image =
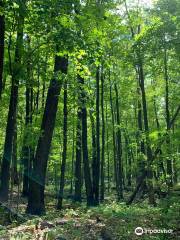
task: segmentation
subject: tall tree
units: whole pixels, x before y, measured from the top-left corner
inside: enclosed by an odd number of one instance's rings
[[[75,170],[75,191],[74,200],[79,202],[81,201],[81,197],[82,179],[82,112],[81,107],[78,107],[77,114],[77,121],[76,138],[76,153]]]
[[[23,32],[24,26],[25,10],[26,12],[25,6],[26,0],[24,0],[19,2],[18,16],[17,31],[16,45],[15,52],[14,63],[14,67],[12,75],[12,82],[10,99],[8,116],[6,130],[6,134],[2,161],[1,172],[1,178],[0,197],[1,201],[6,201],[8,198],[9,185],[10,171],[10,166],[12,155],[14,134],[15,132],[16,116],[18,100],[18,93],[19,79],[20,73],[22,69],[21,63],[23,46]]]
[[[105,174],[104,170],[105,168],[105,124],[104,107],[104,80],[105,76],[104,75],[103,68],[102,66],[101,75],[101,111],[102,125],[102,129],[101,140],[102,144],[101,147],[102,145],[101,152],[101,185],[100,198],[103,202],[104,198],[105,184],[105,182],[104,184]]]
[[[118,182],[118,200],[123,199],[123,173],[122,156],[122,144],[120,124],[120,116],[119,107],[120,109],[119,102],[119,95],[117,85],[115,82],[115,86],[116,102],[116,108],[117,126],[117,130],[116,134],[117,140],[117,160]]]
[[[114,166],[114,177],[116,188],[117,193],[118,191],[118,178],[117,163],[116,145],[115,130],[115,117],[113,103],[112,88],[112,84],[110,80],[110,102],[111,110],[112,126],[112,130],[113,146],[113,150]],[[110,71],[109,73],[109,81],[110,79]]]
[[[67,152],[67,117],[68,113],[67,106],[67,80],[65,77],[64,86],[64,106],[63,113],[64,117],[63,130],[63,151],[62,158],[61,169],[60,186],[58,197],[57,209],[62,209],[63,193],[64,193],[65,177],[66,164]]]
[[[31,52],[30,45],[30,39],[27,35],[27,44],[28,52],[27,59],[28,57],[27,66],[27,71],[26,90],[26,108],[25,123],[25,127],[23,143],[22,150],[22,154],[23,174],[23,188],[22,192],[23,196],[28,196],[29,186],[29,178],[32,165],[33,157],[34,152],[32,147],[28,140],[29,140],[30,136],[32,137],[31,134],[32,123],[33,107],[33,94],[32,83],[31,74],[32,76],[31,70],[32,72],[31,65],[31,61],[30,50]]]
[[[57,56],[56,54],[55,58],[54,73],[54,77],[51,79],[47,95],[46,102],[41,127],[41,134],[39,138],[34,159],[33,166],[29,188],[27,212],[31,214],[39,215],[45,212],[44,196],[45,184],[46,172],[48,160],[49,153],[52,139],[56,116],[58,104],[58,99],[60,92],[64,75],[67,75],[68,61],[67,57],[63,56]],[[62,73],[59,80],[57,75],[59,71]]]
[[[96,183],[94,187],[95,203],[96,204],[98,205],[99,203],[99,190],[100,172],[100,68],[98,65],[96,72],[96,156],[97,154],[96,158],[95,171],[96,181],[95,181]]]
[[[137,137],[138,149],[138,168],[137,179],[137,184],[138,184],[140,180],[142,175],[144,174],[145,168],[145,155],[146,157],[145,149],[145,145],[143,137],[142,139],[143,129],[143,121],[142,116],[143,118],[142,112],[141,95],[139,84],[139,80],[138,82],[137,93],[138,97],[137,104],[137,108],[138,114],[137,112],[137,117],[138,133],[139,133]],[[144,181],[143,185],[141,190],[145,190],[146,186],[146,182]]]
[[[152,163],[151,164],[152,156],[152,150],[150,145],[149,132],[149,125],[147,108],[146,93],[145,88],[144,77],[144,73],[142,60],[138,52],[138,56],[139,78],[139,83],[141,91],[142,103],[143,114],[144,120],[144,126],[146,137],[147,155],[147,174],[148,184],[149,202],[151,204],[156,205],[155,200],[153,186],[153,180]]]
[[[13,143],[12,158],[12,175],[11,179],[16,186],[18,183],[18,174],[17,163],[18,165],[17,158],[17,123],[15,123],[15,130],[13,139]]]
[[[91,108],[90,113],[91,126],[91,130],[92,134],[91,132],[92,137],[91,142],[92,140],[92,180],[93,188],[93,192],[95,192],[96,186],[96,168],[95,170],[96,162],[96,156],[97,158],[96,151],[96,130],[95,125],[94,114],[94,110],[92,109]]]
[[[170,145],[170,135],[169,130],[170,118],[169,101],[169,85],[168,68],[168,55],[165,37],[164,35],[164,69],[165,87],[165,103],[166,121],[167,139],[166,141],[167,145],[167,167],[168,183],[169,187],[172,187],[173,185],[173,178],[172,171],[173,173],[172,167],[172,163]]]
[[[83,77],[79,76],[81,84],[82,84],[81,90],[82,110],[82,150],[83,158],[84,176],[85,184],[87,200],[87,205],[90,206],[94,205],[94,201],[93,188],[91,176],[89,160],[88,147],[88,141],[87,136],[88,138],[87,127],[87,117],[86,100],[87,98],[84,86],[84,81]]]

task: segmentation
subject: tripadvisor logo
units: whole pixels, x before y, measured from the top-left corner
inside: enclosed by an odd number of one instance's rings
[[[144,231],[143,228],[139,227],[138,226],[135,230],[135,234],[139,236],[143,235]]]
[[[173,232],[173,230],[171,229],[150,229],[144,228],[144,229],[141,227],[137,227],[135,230],[135,234],[138,236],[140,236],[144,234],[157,234],[161,233],[172,234]]]

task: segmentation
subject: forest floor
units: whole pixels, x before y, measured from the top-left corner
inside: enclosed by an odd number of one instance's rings
[[[40,217],[31,216],[22,213],[15,217],[17,219],[8,219],[12,221],[7,223],[7,217],[0,207],[0,240],[32,239],[47,240],[122,240],[133,240],[140,239],[147,240],[151,239],[162,240],[174,239],[172,240],[180,239],[180,212],[180,185],[173,189],[173,190],[169,196],[159,201],[157,207],[150,207],[146,201],[140,203],[136,203],[130,206],[126,206],[125,203],[118,203],[109,199],[106,203],[102,204],[98,207],[88,208],[83,204],[79,205],[71,203],[67,201],[64,202],[64,210],[60,211],[55,210],[55,204],[48,198],[47,215]],[[138,227],[150,230],[173,230],[172,233],[145,233],[140,236],[135,235],[135,229]],[[26,202],[25,201],[19,207],[19,213],[21,208],[24,212]]]

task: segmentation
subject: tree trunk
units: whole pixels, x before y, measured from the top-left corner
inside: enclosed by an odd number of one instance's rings
[[[117,172],[117,163],[116,148],[115,130],[115,120],[113,106],[112,91],[112,84],[110,81],[110,98],[111,114],[112,121],[113,135],[113,150],[114,166],[114,177],[116,186],[116,190],[118,193],[118,187]]]
[[[37,91],[35,99],[35,104],[37,112],[39,112],[39,107],[40,93],[40,76],[41,72],[40,69],[41,71],[40,66],[40,61],[39,52],[39,48],[38,50],[38,58],[37,62],[38,60],[37,65]],[[39,44],[39,39],[37,39],[37,43]]]
[[[12,170],[13,174],[12,178],[13,178],[12,180],[14,185],[18,185],[19,181],[18,182],[18,177],[17,162],[17,123],[15,123],[15,130],[13,140],[13,145],[12,160]]]
[[[146,99],[146,94],[144,84],[144,75],[142,61],[139,55],[139,82],[141,91],[142,101],[142,105],[144,120],[144,127],[146,136],[147,154],[147,173],[148,185],[149,203],[153,205],[156,205],[155,199],[154,197],[153,182],[152,183],[153,178],[152,165],[151,167],[152,151],[150,146],[149,137],[149,128],[148,117]]]
[[[43,83],[42,96],[42,108],[44,108],[45,102],[45,96],[46,84],[47,72],[48,54],[46,53],[45,61],[44,68],[44,75],[45,79],[43,79]]]
[[[167,50],[165,45],[164,50],[164,69],[165,87],[165,99],[166,117],[166,121],[167,137],[166,141],[167,147],[167,172],[168,186],[171,187],[173,186],[173,177],[172,172],[173,174],[172,165],[171,153],[170,144],[170,136],[169,129],[170,119],[169,102],[169,84],[168,69]]]
[[[81,95],[82,105],[82,145],[83,161],[84,171],[85,189],[86,187],[87,205],[89,206],[93,206],[94,204],[93,188],[92,184],[90,168],[89,163],[88,151],[87,132],[87,118],[86,99],[86,93],[83,86],[84,84],[84,80],[83,78],[79,76],[81,84],[82,84],[82,91]]]
[[[109,137],[108,122],[108,104],[106,101],[106,130],[107,128],[106,133],[106,141],[107,157],[108,160],[107,169],[108,185],[108,194],[110,191],[110,157],[109,142]]]
[[[100,110],[99,112],[100,104],[100,96],[99,98],[100,88],[99,84],[100,82],[100,70],[98,66],[96,73],[96,156],[97,154],[96,158],[95,171],[96,181],[95,181],[96,183],[94,187],[95,204],[98,205],[99,203],[99,189],[100,171]]]
[[[1,98],[3,87],[3,71],[4,55],[4,47],[5,31],[5,19],[4,14],[2,15],[0,15],[0,100]],[[4,5],[3,0],[0,0],[0,8],[2,8],[3,10]]]
[[[161,175],[161,171],[162,172],[165,178],[166,181],[166,172],[164,166],[162,155],[162,149],[159,149],[160,154],[158,163],[157,172],[157,176],[159,179]],[[159,131],[158,133],[158,137],[160,140],[161,136],[160,129],[160,125],[158,117],[158,113],[156,104],[156,100],[155,95],[153,100],[154,110],[155,115],[157,130]]]
[[[93,113],[94,113],[93,110],[90,110],[90,117],[91,123],[92,139],[92,174],[93,188],[93,192],[95,192],[96,184],[96,168],[95,170],[96,164],[96,156],[97,158],[96,151],[96,136],[95,123]]]
[[[67,57],[56,56],[55,57],[54,76],[52,79],[48,90],[46,102],[43,116],[41,128],[41,135],[39,138],[36,150],[35,158],[34,159],[32,172],[31,179],[29,187],[29,192],[28,201],[27,212],[31,214],[38,215],[45,213],[44,194],[45,184],[46,172],[51,143],[55,124],[57,110],[58,104],[58,99],[60,92],[62,84],[62,80],[57,79],[57,74],[60,70],[63,74],[67,74],[68,62]]]
[[[75,193],[74,200],[80,202],[81,202],[81,196],[82,178],[82,153],[81,155],[82,149],[82,114],[80,106],[78,109],[77,116],[77,124],[76,141],[76,154],[75,171]]]
[[[70,193],[72,196],[73,192],[73,184],[74,168],[74,164],[75,148],[75,123],[74,125],[75,121],[75,107],[74,105],[73,116],[73,126],[72,141],[72,151],[71,166],[71,182]],[[75,102],[75,99],[74,100]]]
[[[138,97],[138,101],[137,105],[138,111],[137,117],[138,131],[139,133],[137,137],[138,149],[138,165],[137,163],[138,171],[136,180],[137,184],[138,184],[145,170],[145,154],[146,156],[145,150],[145,146],[144,139],[142,139],[143,128],[142,111],[141,96],[141,94],[139,86],[138,85],[137,91]],[[146,181],[143,182],[141,190],[144,191],[146,188]]]
[[[105,124],[104,107],[104,75],[103,70],[102,68],[101,77],[101,111],[102,117],[101,115],[102,119],[102,133],[101,140],[102,144],[101,155],[101,187],[100,198],[102,202],[104,200],[105,184],[104,180],[105,178],[104,167],[105,169]]]
[[[64,111],[63,109],[64,116],[63,133],[63,152],[62,157],[61,170],[60,187],[58,196],[58,200],[57,209],[62,209],[63,193],[64,193],[65,177],[66,164],[67,146],[67,114],[68,116],[67,109],[67,79],[65,79],[64,86]]]
[[[78,104],[77,117],[77,121],[76,140],[76,153],[75,172],[75,193],[74,200],[78,202],[81,202],[81,197],[82,179],[82,95],[82,86],[81,79],[78,75]]]
[[[23,186],[22,195],[25,196],[23,197],[28,196],[29,186],[29,178],[31,170],[33,159],[33,155],[34,155],[32,147],[28,142],[29,135],[30,137],[31,135],[32,116],[33,108],[32,110],[33,100],[33,93],[31,81],[31,67],[30,69],[31,64],[30,57],[28,53],[27,69],[27,73],[26,92],[26,107],[25,126],[25,130],[23,143],[22,152],[23,173]],[[28,38],[28,50],[30,54],[30,38]]]
[[[22,150],[22,160],[24,169],[23,170],[23,193],[22,191],[23,196],[28,196],[29,184],[29,177],[31,170],[33,159],[33,151],[32,147],[28,142],[28,138],[30,134],[32,121],[32,98],[31,93],[32,95],[32,90],[28,83],[27,82],[26,91],[26,112],[25,127],[24,140]]]
[[[130,146],[129,137],[127,131],[125,131],[124,135],[125,141],[126,155],[127,171],[126,175],[127,179],[127,185],[130,187],[132,184],[132,177],[131,179],[132,171],[132,164],[131,153]]]
[[[8,198],[9,187],[10,169],[11,160],[12,156],[13,144],[13,140],[14,136],[16,119],[16,115],[18,100],[19,75],[21,70],[21,59],[22,55],[23,39],[24,17],[24,12],[23,12],[25,1],[22,1],[19,5],[19,12],[17,30],[17,37],[16,42],[15,57],[14,61],[16,66],[13,70],[12,77],[12,83],[10,99],[8,116],[6,130],[5,142],[4,147],[4,151],[2,160],[1,173],[1,178],[0,197],[1,201],[6,201]]]
[[[121,136],[120,121],[119,104],[119,95],[116,83],[115,84],[115,88],[116,100],[116,104],[117,120],[117,128],[118,128],[116,133],[117,141],[117,157],[118,173],[118,198],[119,200],[123,199],[123,173],[122,156],[122,145]]]

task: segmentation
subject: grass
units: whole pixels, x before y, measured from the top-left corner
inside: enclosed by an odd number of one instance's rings
[[[0,239],[8,239],[12,240],[23,239],[38,239],[38,238],[50,240],[58,239],[63,240],[89,240],[87,239],[96,240],[104,239],[123,240],[133,240],[140,239],[147,240],[152,239],[159,240],[178,239],[180,233],[178,228],[179,224],[180,214],[179,191],[176,190],[168,197],[162,200],[158,203],[158,207],[150,207],[146,202],[134,204],[130,206],[126,206],[125,203],[118,203],[114,201],[110,203],[102,204],[99,207],[87,208],[85,204],[80,205],[76,204],[70,204],[67,200],[65,203],[65,209],[60,212],[54,209],[51,203],[47,209],[47,214],[41,218],[25,215],[27,219],[22,225],[17,221],[13,221],[9,226],[4,227],[0,224]],[[173,234],[167,234],[163,233],[155,234],[144,234],[140,237],[135,234],[134,231],[136,227],[140,227],[148,229],[173,229]]]

